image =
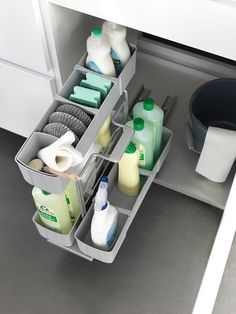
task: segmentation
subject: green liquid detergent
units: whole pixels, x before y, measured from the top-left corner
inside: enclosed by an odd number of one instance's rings
[[[149,98],[144,98],[143,102],[139,102],[134,106],[133,111],[133,115],[134,119],[138,117],[142,118],[145,122],[146,123],[152,127],[154,132],[154,160],[156,161],[160,155],[161,151],[162,130],[163,124],[164,113],[162,109],[159,106],[155,105],[153,99]]]
[[[36,187],[34,187],[32,191],[32,195],[34,199],[37,210],[43,226],[49,229],[62,234],[68,234],[72,227],[72,224],[66,200],[64,193],[58,194],[53,194],[42,190]]]
[[[154,134],[153,129],[150,125],[146,124],[142,118],[137,118],[135,119],[127,122],[126,125],[133,128],[135,131],[132,141],[136,146],[140,152],[139,159],[139,167],[143,168],[147,170],[152,170],[154,162],[153,160],[154,156]]]
[[[73,223],[80,215],[80,208],[78,199],[78,195],[76,187],[76,182],[73,181],[69,181],[71,182],[69,183],[64,191],[69,211],[70,217]]]

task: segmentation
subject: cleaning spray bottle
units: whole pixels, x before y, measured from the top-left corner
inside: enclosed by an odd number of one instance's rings
[[[91,228],[91,237],[94,244],[106,250],[108,250],[114,242],[117,234],[118,218],[118,213],[116,208],[109,204],[107,200],[108,177],[105,176],[101,179],[98,190],[95,197],[94,214],[92,219]]]

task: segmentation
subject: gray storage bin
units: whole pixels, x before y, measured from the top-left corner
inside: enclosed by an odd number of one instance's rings
[[[74,234],[81,220],[80,217],[77,219],[72,228],[68,234],[61,234],[46,228],[42,225],[41,224],[38,212],[36,211],[32,219],[32,220],[36,227],[38,231],[41,236],[49,241],[59,245],[62,246],[68,247],[72,246],[73,243],[75,239],[74,236]]]
[[[30,184],[38,187],[44,190],[52,193],[59,194],[63,191],[68,183],[68,180],[64,178],[56,176],[52,174],[45,173],[41,171],[37,171],[29,167],[28,164],[32,159],[37,158],[37,154],[40,149],[45,147],[51,144],[57,140],[57,138],[51,135],[39,132],[34,132],[26,141],[16,157],[16,161],[23,176],[26,181]],[[75,167],[68,169],[68,171],[75,172]]]
[[[97,73],[96,74],[103,76],[112,81],[115,82],[118,88],[120,96],[121,95],[122,95],[124,91],[127,87],[128,85],[135,73],[136,67],[137,48],[134,44],[129,44],[130,49],[131,53],[131,56],[129,60],[123,69],[118,77],[118,78],[100,74]],[[80,71],[84,73],[91,72],[96,73],[94,72],[86,68],[86,65],[87,51],[83,56],[79,62],[79,64],[75,66],[75,69],[79,69]]]
[[[128,196],[120,192],[117,185],[118,165],[115,163],[108,175],[109,178],[108,199],[111,204],[117,208],[118,212],[118,232],[116,241],[109,251],[106,251],[97,247],[92,243],[90,230],[92,217],[93,217],[93,204],[89,209],[85,217],[82,221],[77,230],[75,236],[79,249],[85,254],[93,258],[106,263],[112,263],[114,260],[124,240],[129,227],[137,212],[154,178],[159,171],[170,149],[172,136],[172,132],[166,128],[163,128],[162,153],[154,166],[152,171],[145,172],[147,171],[140,170],[141,178],[141,190],[138,196]]]

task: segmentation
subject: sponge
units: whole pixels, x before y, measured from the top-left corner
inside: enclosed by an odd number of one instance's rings
[[[101,103],[101,93],[98,91],[93,90],[79,86],[74,86],[74,94],[71,94],[69,98],[71,100],[83,105],[95,108],[99,108],[99,107]]]
[[[112,82],[111,81],[107,79],[90,72],[86,74],[86,79],[81,80],[80,85],[80,86],[84,87],[101,92],[102,98],[103,101],[109,92],[112,86]]]

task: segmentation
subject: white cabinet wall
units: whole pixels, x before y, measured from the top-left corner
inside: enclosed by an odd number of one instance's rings
[[[39,118],[41,118],[46,111],[53,98],[52,89],[53,91],[53,79],[33,72],[26,71],[19,67],[13,66],[2,62],[0,65],[1,98],[2,99],[0,107],[0,126],[15,133],[25,136],[28,136],[34,129]]]

